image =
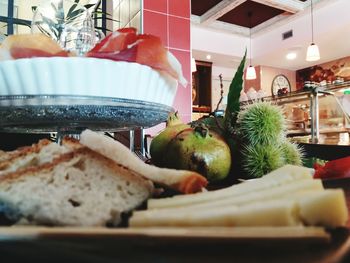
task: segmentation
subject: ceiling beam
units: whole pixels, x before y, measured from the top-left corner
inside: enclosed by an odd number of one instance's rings
[[[261,24],[252,28],[251,32],[252,36],[259,35],[272,30],[278,26],[281,26],[288,23],[297,17],[303,16],[310,7],[310,0],[305,1],[307,2],[300,2],[302,6],[302,11],[298,12],[293,15],[291,15],[285,12],[273,18],[272,18]],[[249,28],[244,27],[216,20],[210,23],[206,24],[201,23],[202,19],[202,16],[191,15],[191,22],[199,26],[203,26],[209,29],[232,33],[238,35],[249,37]],[[322,7],[344,0],[313,0],[315,10]],[[268,1],[269,3],[276,2],[281,2],[285,4],[291,0],[251,0],[256,2],[260,1],[264,1],[264,5]]]
[[[247,0],[223,0],[203,14],[200,18],[200,23],[204,25],[207,25],[213,22],[244,2]]]
[[[274,29],[282,23],[280,22],[290,21],[288,20],[294,16],[290,15],[286,15],[286,13],[285,13],[278,15],[252,28],[251,33],[254,36],[259,33],[267,32]]]
[[[218,20],[214,21],[208,25],[204,25],[200,23],[200,16],[192,15],[191,16],[191,23],[203,28],[210,29],[216,31],[220,31],[228,33],[231,33],[235,35],[240,35],[245,37],[249,37],[249,32],[250,32],[249,28],[244,27],[224,22]]]
[[[308,10],[310,7],[310,0],[309,0],[305,2],[304,3],[304,8],[303,12],[299,12],[293,15],[291,15],[287,13],[283,13],[268,20],[252,28],[251,34],[254,36],[256,35],[260,35],[275,29],[276,28],[280,26],[288,24],[291,21],[299,17],[305,16],[305,12],[309,12]],[[333,4],[337,1],[343,1],[341,0],[313,0],[314,8],[314,10],[330,5],[331,3]]]
[[[269,6],[279,9],[284,10],[291,13],[297,13],[300,11],[304,10],[305,6],[305,3],[302,2],[297,0],[251,0],[255,2],[256,2]]]

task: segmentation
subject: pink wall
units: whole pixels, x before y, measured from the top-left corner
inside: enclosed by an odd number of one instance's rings
[[[261,66],[261,86],[266,93],[270,96],[271,95],[271,87],[273,79],[278,75],[281,74],[285,75],[288,79],[291,85],[292,92],[296,90],[296,72],[291,70],[276,68],[264,66]]]
[[[179,85],[177,93],[173,106],[175,110],[178,110],[183,121],[187,122],[191,121],[192,102],[191,97],[191,90],[190,86],[191,80],[191,71],[190,64],[191,60],[190,29],[190,0],[143,0],[143,32],[145,33],[157,35],[162,39],[164,45],[175,55],[182,65],[184,77],[188,80],[187,88]]]
[[[246,74],[246,70],[245,69],[244,78],[244,91],[247,92],[252,86],[256,91],[260,90],[261,86],[261,73],[260,75],[261,70],[261,66],[255,66],[256,75],[256,79],[252,80],[246,80],[245,78]]]
[[[265,90],[266,96],[271,96],[271,87],[273,79],[278,75],[281,74],[285,75],[288,79],[291,85],[292,92],[296,90],[296,72],[290,70],[271,67],[265,66],[255,66],[257,77],[255,80],[244,80],[244,89],[246,93],[250,87],[254,87],[257,92],[261,89]]]

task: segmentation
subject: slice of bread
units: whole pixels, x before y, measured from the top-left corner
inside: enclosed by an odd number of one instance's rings
[[[30,152],[39,152],[41,148],[51,143],[51,141],[46,139],[42,139],[37,143],[33,144],[30,146],[26,146],[20,147],[14,150],[10,151],[1,151],[0,156],[0,162],[2,162],[8,160],[12,158],[16,158],[16,156],[22,156]]]
[[[16,150],[8,152],[3,152],[0,156],[0,176],[10,172],[20,171],[29,167],[36,166],[49,162],[51,162],[60,155],[79,148],[83,146],[75,139],[69,137],[65,137],[62,141],[62,145],[58,144],[46,139],[41,140],[37,143],[30,146],[21,147]]]
[[[183,193],[192,193],[201,191],[208,183],[205,177],[195,172],[191,171],[162,168],[146,164],[133,153],[129,149],[119,142],[101,134],[99,134],[90,130],[86,130],[81,133],[80,143],[116,162],[117,163],[126,167],[140,174],[146,178],[154,182],[171,188]]]
[[[20,148],[15,151],[5,154],[0,162],[0,176],[8,173],[17,171],[33,166],[37,166],[47,162],[50,162],[61,154],[68,152],[70,149],[66,147],[63,147],[46,139],[42,139],[36,144]]]
[[[85,147],[81,147],[70,152],[61,155],[52,162],[45,163],[37,167],[32,167],[16,172],[6,174],[0,177],[0,207],[7,217],[15,221],[26,221],[32,224],[39,224],[65,226],[103,226],[110,223],[115,225],[119,223],[121,213],[130,211],[140,205],[152,194],[153,184],[136,173]]]

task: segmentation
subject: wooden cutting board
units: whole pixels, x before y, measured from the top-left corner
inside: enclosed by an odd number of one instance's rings
[[[14,226],[12,227],[0,227],[0,240],[28,240],[64,238],[64,239],[75,238],[86,238],[101,239],[105,238],[118,240],[119,239],[128,239],[139,240],[152,238],[153,241],[157,240],[161,242],[166,241],[177,241],[180,239],[184,242],[206,242],[210,241],[243,242],[261,242],[270,241],[282,242],[325,243],[330,242],[332,236],[321,227],[225,227],[195,228],[94,228],[72,227],[44,227],[22,226]]]
[[[350,250],[350,244],[349,229],[343,228],[329,233],[320,227],[242,227],[232,228],[224,227],[202,228],[97,228],[27,227],[12,226],[14,227],[0,227],[0,248],[1,262],[51,262],[55,263],[70,262],[92,262],[120,263],[186,262],[197,263],[237,262],[252,263],[261,262],[278,263],[282,262],[287,263],[303,262],[314,263],[347,262],[347,256]]]

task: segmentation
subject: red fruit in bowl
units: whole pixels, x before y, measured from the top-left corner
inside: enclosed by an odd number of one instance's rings
[[[110,34],[106,37],[99,43],[88,53],[93,54],[96,52],[117,52],[128,48],[128,45],[135,43],[137,39],[136,29],[134,28],[123,28],[125,29],[120,29]]]
[[[47,57],[69,57],[70,53],[62,49],[55,41],[43,34],[21,34],[15,35],[8,36],[2,44],[0,51],[0,59],[19,59],[24,58]]]
[[[181,66],[171,53],[166,50],[159,37],[146,34],[137,35],[135,28],[125,28],[112,33],[105,38],[90,51],[85,56],[91,57],[109,59],[117,61],[122,61],[133,62],[149,66],[153,68],[167,73],[174,78],[178,80],[184,85],[187,81],[182,77]]]
[[[145,65],[147,65],[153,68],[167,72],[169,74],[173,77],[177,79],[179,74],[173,69],[168,60],[168,52],[163,45],[159,37],[151,35],[147,35],[138,35],[138,40],[136,62]]]

